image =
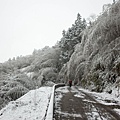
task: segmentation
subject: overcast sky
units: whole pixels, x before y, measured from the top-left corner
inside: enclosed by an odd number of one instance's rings
[[[77,15],[77,13],[81,13],[82,18],[88,18],[94,12],[97,16],[102,10],[102,5],[108,3],[112,3],[112,0],[0,0],[0,62],[2,62],[6,61],[10,58],[11,58],[22,55],[27,55],[32,54],[33,50],[36,49],[40,49],[44,47],[45,46],[51,46],[55,45],[56,42],[59,41],[62,36],[62,31],[63,29],[67,30],[73,24],[76,19]]]

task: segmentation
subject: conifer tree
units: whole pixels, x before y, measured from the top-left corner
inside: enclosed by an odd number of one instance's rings
[[[60,58],[61,66],[68,61],[70,57],[74,50],[74,46],[82,41],[81,40],[80,34],[86,27],[87,26],[86,21],[84,18],[83,20],[81,16],[78,12],[77,17],[77,19],[76,19],[74,24],[71,25],[73,26],[66,31],[64,29],[62,33],[63,37],[61,38],[61,42],[60,40],[59,45],[61,49],[61,53]]]

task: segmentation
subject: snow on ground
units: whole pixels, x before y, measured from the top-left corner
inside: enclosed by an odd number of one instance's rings
[[[88,90],[84,90],[86,89],[79,88],[79,90],[83,91],[90,94],[94,97],[95,97],[95,98],[98,102],[103,104],[106,105],[119,105],[120,107],[120,95],[118,96],[119,95],[116,96],[117,91],[118,93],[117,89],[114,89],[112,94],[110,94],[106,92],[99,93],[95,92],[91,92]],[[120,109],[114,109],[119,115],[120,115]]]
[[[68,89],[70,88],[67,86],[63,87],[60,87],[55,90],[58,91],[59,91],[63,93],[68,93],[70,91]]]
[[[58,103],[62,98],[63,96],[63,94],[70,92],[76,92],[75,88],[74,90],[73,87],[71,88],[68,86],[63,86],[65,87],[60,87],[56,89],[56,93],[57,92],[60,94],[56,96],[60,96],[55,98]],[[76,93],[75,97],[79,97],[77,96],[82,97],[83,97],[82,94],[82,92],[80,96],[80,93],[78,96]]]
[[[15,101],[11,101],[6,107],[1,110],[0,111],[0,120],[43,120],[45,116],[48,105],[48,103],[51,104],[51,108],[47,111],[52,111],[53,100],[50,101],[50,97],[52,98],[54,98],[54,96],[52,97],[54,88],[52,87],[41,87],[41,88],[34,90],[32,90],[20,98]],[[115,104],[120,105],[120,96],[118,97],[117,97],[113,94],[109,94],[104,92],[102,93],[91,92],[87,90],[79,88],[81,90],[90,94],[95,97],[97,101],[103,104],[109,105],[113,105]],[[73,86],[73,88],[69,88],[68,86],[64,86],[66,87],[57,88],[56,92],[57,91],[59,91],[65,93],[72,91],[70,92],[76,92],[76,89],[75,91]],[[75,94],[75,97],[84,97],[82,93],[78,93],[80,94]],[[58,101],[64,96],[61,94],[59,94],[59,98],[57,98],[57,102]],[[120,109],[113,109],[119,114],[120,114]],[[50,113],[51,116],[52,114],[52,112],[50,112],[47,117],[49,118],[47,119],[49,120],[50,117],[48,117]],[[71,116],[78,116],[75,114]],[[64,115],[67,115],[67,113],[64,113]],[[109,101],[110,101],[110,103],[106,102]]]
[[[46,112],[47,106],[49,102],[50,97],[52,92],[52,87],[41,87],[41,88],[34,90],[32,90],[20,98],[15,101],[11,101],[6,107],[1,110],[0,111],[0,120],[42,120],[44,117]]]
[[[58,113],[63,115],[61,116],[67,116],[78,117],[82,118],[83,117],[79,114],[71,113],[73,114],[70,113],[58,111],[55,111]]]
[[[63,87],[60,87],[56,89],[57,95],[57,97],[55,97],[55,105],[58,109],[60,111],[56,111],[59,112],[61,111],[60,107],[58,103],[60,102],[63,97],[63,94],[70,92],[69,91],[67,86]]]
[[[80,92],[74,95],[76,97],[84,98],[86,96]]]
[[[120,109],[114,109],[115,110],[120,116]]]
[[[62,112],[61,109],[61,108],[58,103],[60,102],[63,97],[64,94],[70,92],[76,93],[77,92],[76,89],[75,90],[72,86],[71,88],[68,86],[63,86],[65,87],[60,87],[56,89],[57,95],[57,97],[55,99],[55,105],[57,108],[56,112],[60,114],[62,114],[62,116],[67,116],[72,117],[70,116],[74,117],[78,117],[82,118],[83,117],[79,114],[72,113],[72,114],[67,112],[66,110],[66,112]],[[76,94],[75,97],[83,97],[83,96],[82,92],[81,94]],[[72,100],[72,99],[71,98],[71,100]]]
[[[89,94],[95,98],[95,100],[96,100],[100,103],[107,105],[119,105],[120,107],[120,94],[118,98],[118,96],[117,92],[118,94],[118,89],[113,88],[113,92],[114,93],[110,94],[106,92],[99,93],[95,92],[91,92],[88,90],[83,89],[78,87],[79,89],[80,90]],[[71,92],[75,92],[76,94],[73,96],[77,97],[84,98],[84,94],[80,92],[77,91],[75,87],[69,88],[71,87],[66,86],[65,87],[59,88],[58,88],[55,90],[59,92],[59,91],[63,93]],[[88,118],[90,119],[94,118],[93,119],[97,117],[98,116],[100,116],[95,112],[94,111],[96,110],[93,110],[92,116],[93,114],[92,118]],[[59,94],[59,96],[60,97],[56,98],[56,102],[59,102],[63,96],[60,92]],[[114,109],[119,115],[120,115],[120,109]],[[87,102],[92,102],[93,104],[93,101],[89,101]],[[65,112],[64,115],[67,115]],[[59,111],[61,110],[57,111],[57,112],[61,112]],[[108,120],[106,119],[104,118],[104,120]],[[86,99],[83,100],[86,101]],[[99,119],[97,118],[99,120],[100,118]]]

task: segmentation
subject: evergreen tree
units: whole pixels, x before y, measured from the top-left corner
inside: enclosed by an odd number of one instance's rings
[[[73,26],[66,31],[64,29],[62,33],[63,37],[61,38],[61,42],[60,40],[59,45],[61,49],[61,53],[60,58],[61,66],[68,61],[70,57],[74,50],[74,46],[82,41],[81,40],[80,34],[86,27],[87,26],[86,21],[84,18],[82,21],[82,18],[80,14],[78,12],[77,17],[77,19],[76,19],[74,24],[71,25]]]
[[[64,29],[62,32],[63,37],[64,36],[65,36],[66,31]]]

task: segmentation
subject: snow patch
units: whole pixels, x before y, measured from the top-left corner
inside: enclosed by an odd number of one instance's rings
[[[116,105],[120,106],[120,95],[119,97],[115,96],[117,95],[115,94],[117,92],[115,88],[114,91],[115,93],[112,94],[109,94],[105,92],[99,93],[95,92],[91,92],[88,90],[84,90],[86,89],[79,88],[79,90],[83,91],[90,94],[91,96],[95,97],[95,98],[98,102],[103,104],[106,105]],[[120,109],[114,109],[115,110],[120,116]]]
[[[83,117],[79,114],[72,114],[74,113],[70,114],[72,113],[67,113],[59,111],[55,111],[58,113],[63,115],[61,116],[71,116],[75,118],[76,117],[82,118]]]
[[[114,109],[114,111],[116,111],[120,116],[120,109]]]
[[[50,96],[52,92],[52,88],[50,87],[41,87],[41,88],[34,90],[32,90],[20,98],[15,101],[11,101],[7,106],[0,111],[0,120],[42,120],[44,118],[46,111],[47,107],[50,97]]]
[[[98,102],[105,104],[110,104],[111,102],[112,106],[114,104],[119,104],[120,106],[120,97],[117,97],[113,94],[109,94],[105,92],[99,93],[95,92],[91,92],[87,90],[79,88],[81,89],[78,90],[81,90],[85,92],[90,94],[95,97]],[[106,102],[109,101],[110,101],[110,103]]]
[[[63,93],[68,93],[69,92],[68,87],[64,86],[66,87],[60,87],[56,89],[57,93],[59,91]]]
[[[74,96],[76,97],[83,98],[86,96],[83,94],[75,94]]]
[[[92,113],[86,113],[88,120],[107,120],[109,119],[101,116],[100,116],[97,110],[93,105],[92,107],[91,110],[92,108]]]
[[[85,102],[92,103],[96,103],[96,102],[84,99],[83,101]]]

